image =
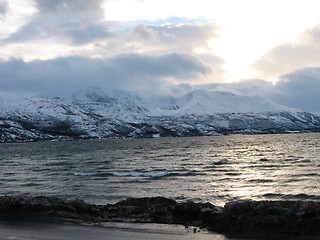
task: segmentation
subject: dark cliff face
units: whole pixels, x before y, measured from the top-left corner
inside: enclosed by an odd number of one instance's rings
[[[66,200],[50,197],[14,197],[4,196],[0,198],[0,220],[4,221],[15,220],[41,220],[45,219],[50,221],[59,219],[65,221],[96,223],[106,221],[153,223],[164,223],[189,225],[201,227],[213,231],[225,234],[240,234],[249,235],[258,234],[310,236],[320,236],[320,201],[240,201],[227,203],[224,208],[215,206],[209,203],[177,202],[174,200],[161,197],[149,198],[131,198],[119,202],[115,204],[101,205],[97,205],[89,204],[81,200]]]

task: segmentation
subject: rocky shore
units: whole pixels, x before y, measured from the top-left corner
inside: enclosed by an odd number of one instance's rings
[[[215,206],[210,203],[180,202],[170,199],[161,197],[147,198],[129,198],[115,204],[99,205],[90,204],[80,200],[66,200],[58,198],[41,196],[37,197],[13,196],[2,196],[0,199],[0,221],[31,221],[69,221],[81,223],[120,222],[156,223],[177,224],[181,224],[187,226],[195,226],[208,229],[210,231],[226,234],[282,234],[296,236],[320,236],[320,201],[252,201],[248,200],[231,202],[227,203],[224,207]]]

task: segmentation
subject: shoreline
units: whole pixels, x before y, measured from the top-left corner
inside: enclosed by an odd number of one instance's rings
[[[183,226],[165,225],[161,225],[151,224],[147,226],[149,224],[141,224],[127,223],[126,225],[120,224],[113,224],[109,227],[108,223],[96,225],[89,225],[70,223],[35,222],[17,221],[19,222],[6,222],[0,221],[0,230],[1,234],[0,239],[13,239],[36,240],[51,240],[64,239],[85,240],[89,239],[94,240],[104,239],[115,240],[121,239],[122,240],[150,240],[148,239],[159,240],[165,239],[174,240],[223,240],[227,239],[223,235],[217,234],[198,233],[196,234],[185,231]]]
[[[277,129],[273,129],[263,132],[245,132],[243,129],[243,132],[238,132],[221,134],[209,135],[193,135],[171,136],[149,137],[148,136],[140,137],[98,137],[76,138],[65,138],[61,137],[51,138],[27,139],[22,140],[16,139],[8,141],[0,139],[0,144],[5,144],[26,143],[30,143],[63,142],[91,141],[108,140],[123,140],[146,139],[155,139],[178,138],[201,137],[214,137],[237,136],[248,136],[271,135],[281,135],[304,134],[320,134],[320,129],[311,130],[313,129],[294,131],[287,130],[285,131],[277,131]]]
[[[213,232],[202,231],[194,233],[192,229],[186,230],[184,226],[180,225],[160,224],[144,223],[146,224],[132,223],[123,223],[105,222],[98,224],[79,224],[68,222],[57,222],[9,221],[0,221],[0,231],[1,233],[0,240],[18,239],[31,240],[55,240],[59,239],[82,240],[88,240],[86,239],[97,240],[105,239],[112,240],[147,240],[151,239],[156,240],[250,240],[256,240],[260,239],[269,240],[280,240],[284,239],[291,240],[315,240],[319,239],[318,236],[299,236],[297,237],[288,235],[262,234],[249,233],[245,234],[221,234]]]
[[[9,196],[0,196],[0,223],[7,223],[22,222],[61,224],[61,223],[97,226],[102,227],[105,222],[113,223],[119,226],[119,222],[126,223],[144,223],[171,224],[183,226],[194,226],[198,229],[206,229],[211,232],[227,235],[257,235],[277,235],[309,237],[320,236],[320,201],[257,201],[245,200],[226,203],[224,207],[215,206],[210,203],[180,202],[170,199],[162,197],[142,198],[129,198],[114,204],[98,205],[87,203],[81,200],[66,200],[58,198],[41,196],[37,197]]]

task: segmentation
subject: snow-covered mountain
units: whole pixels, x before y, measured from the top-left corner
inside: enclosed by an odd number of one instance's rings
[[[167,111],[163,111],[163,115],[182,116],[182,115],[191,114],[203,115],[220,113],[241,112],[241,113],[252,112],[258,113],[265,112],[297,111],[299,110],[290,108],[276,104],[267,100],[257,96],[253,97],[243,96],[232,94],[233,93],[215,91],[201,90],[194,90],[180,97],[175,97],[167,98],[169,97],[157,98],[153,99],[153,104],[159,108]]]
[[[114,118],[129,122],[140,122],[142,118],[144,118],[146,113],[150,111],[145,107],[143,102],[141,98],[136,95],[130,94],[126,92],[114,91],[112,96],[107,94],[99,88],[89,88],[76,92],[72,97],[72,104],[80,108],[85,111],[97,114],[107,118]]]
[[[133,137],[178,136],[213,135],[240,133],[275,133],[293,131],[318,131],[320,127],[320,117],[315,115],[276,104],[259,97],[241,96],[229,93],[201,90],[196,90],[179,97],[160,97],[144,98],[135,93],[120,91],[114,91],[107,93],[97,88],[89,88],[75,93],[69,101],[58,98],[30,97],[23,97],[0,94],[0,142],[66,139],[114,138]]]

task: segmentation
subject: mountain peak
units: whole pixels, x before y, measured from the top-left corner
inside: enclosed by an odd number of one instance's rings
[[[80,102],[89,102],[104,103],[108,103],[111,101],[115,100],[115,99],[109,96],[101,89],[97,87],[91,87],[86,89],[78,91],[79,92],[74,93],[72,97],[73,101]]]
[[[276,104],[263,98],[256,96],[252,97],[239,95],[227,92],[216,91],[200,89],[196,89],[182,96],[178,97],[173,97],[167,98],[163,97],[158,100],[153,99],[153,104],[163,110],[167,110],[167,113],[163,113],[165,114],[174,115],[178,114],[179,115],[191,114],[202,115],[220,113],[227,113],[238,112],[242,113],[249,112],[259,113],[264,112],[300,111],[299,110],[291,108]]]

